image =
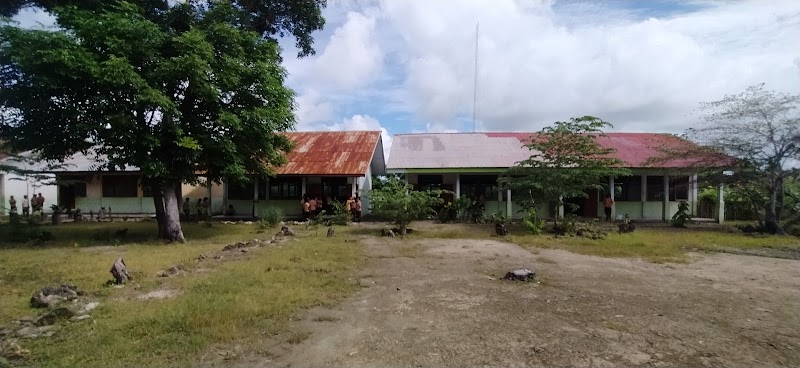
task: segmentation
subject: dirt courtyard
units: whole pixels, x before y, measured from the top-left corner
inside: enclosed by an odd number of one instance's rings
[[[275,345],[268,360],[239,362],[248,367],[753,367],[800,367],[800,261],[725,254],[694,254],[689,264],[654,264],[641,261],[580,255],[558,250],[529,251],[512,244],[490,240],[425,239],[417,241],[366,237],[363,241],[369,261],[360,275],[361,290],[334,309],[318,308],[302,312],[296,327],[311,334],[301,343]],[[540,276],[540,284],[499,280],[506,270],[519,267],[534,268]]]

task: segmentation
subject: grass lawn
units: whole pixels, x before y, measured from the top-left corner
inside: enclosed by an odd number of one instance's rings
[[[670,262],[687,262],[687,251],[734,252],[743,252],[783,257],[800,258],[800,238],[792,236],[773,236],[755,237],[737,232],[730,232],[731,227],[714,225],[697,225],[686,228],[674,228],[659,224],[646,224],[638,224],[635,232],[626,234],[610,233],[605,239],[596,240],[580,237],[556,237],[551,234],[529,235],[521,225],[508,225],[510,235],[504,239],[527,248],[555,248],[568,250],[576,253],[609,257],[634,257],[657,263]],[[420,230],[411,237],[428,238],[482,238],[499,240],[503,239],[493,235],[493,225],[473,225],[459,224],[447,225],[419,223]]]
[[[217,345],[239,344],[254,349],[259,337],[268,337],[283,331],[289,316],[301,308],[332,304],[358,288],[349,278],[350,272],[361,265],[364,259],[356,242],[346,242],[344,236],[325,238],[323,232],[305,232],[299,227],[298,241],[263,248],[239,255],[240,259],[221,261],[211,259],[195,262],[197,255],[219,250],[227,243],[256,238],[268,238],[276,230],[267,230],[265,234],[256,234],[256,225],[184,225],[184,231],[189,242],[181,245],[164,244],[153,240],[156,224],[131,222],[107,224],[67,224],[51,228],[55,239],[42,247],[24,246],[0,249],[0,297],[2,308],[0,324],[8,327],[13,320],[38,314],[28,304],[32,293],[43,286],[71,282],[88,293],[87,298],[102,302],[89,321],[62,323],[54,337],[20,341],[21,345],[32,352],[26,364],[39,367],[67,367],[190,366]],[[118,289],[102,286],[110,278],[109,268],[118,255],[123,256],[139,288],[135,290],[131,285]],[[106,233],[124,227],[130,229],[126,240],[116,246],[100,246],[108,240],[100,240]],[[154,276],[157,272],[181,262],[194,272],[177,277],[161,278]],[[136,297],[158,288],[178,291],[177,297],[159,300],[141,300]]]

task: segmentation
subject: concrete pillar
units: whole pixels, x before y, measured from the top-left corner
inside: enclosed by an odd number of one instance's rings
[[[513,205],[511,193],[511,189],[507,189],[506,192],[507,201],[506,202],[506,217],[509,219],[513,217]]]
[[[697,209],[697,204],[699,189],[698,174],[694,174],[689,177],[690,184],[689,198],[692,216],[698,216]]]
[[[563,197],[560,196],[559,199],[559,204],[557,210],[557,218],[563,218],[565,213],[565,210],[563,202]]]
[[[720,183],[717,189],[717,222],[721,224],[725,222],[725,215],[724,192],[724,184]]]
[[[258,201],[258,193],[259,177],[257,176],[256,175],[253,181],[254,186],[253,190],[254,190],[253,196],[252,207],[252,213],[253,217],[256,217],[256,205]]]
[[[608,194],[610,194],[612,199],[614,199],[615,195],[615,184],[614,177],[610,175],[608,184],[609,192]],[[616,217],[616,200],[612,205],[611,216],[611,217],[613,221]]]
[[[207,176],[206,179],[206,186],[207,196],[209,200],[208,205],[209,203],[208,212],[208,216],[210,216],[214,214],[213,208],[212,187],[213,184],[211,180],[209,180]]]
[[[460,198],[460,174],[456,174],[455,193],[455,197],[456,199]]]
[[[228,181],[229,180],[225,179],[222,181],[223,197],[223,213],[224,215],[227,211],[228,207],[228,198],[229,200],[228,191]]]
[[[662,220],[666,222],[672,217],[669,213],[669,185],[670,175],[664,175],[663,178],[664,185],[663,186],[664,189],[662,203]]]
[[[640,216],[641,219],[645,219],[645,205],[647,198],[647,175],[641,175],[641,179],[640,208],[641,213]]]
[[[301,180],[301,188],[302,194],[308,194],[307,191],[307,177],[302,177]]]

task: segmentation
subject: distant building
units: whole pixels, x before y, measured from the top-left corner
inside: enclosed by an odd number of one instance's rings
[[[287,163],[276,170],[276,176],[271,178],[253,177],[247,183],[235,183],[224,181],[220,184],[200,185],[183,184],[181,188],[181,202],[188,197],[194,205],[197,199],[208,197],[212,204],[212,214],[221,216],[230,204],[237,215],[248,216],[257,215],[268,206],[280,207],[286,217],[299,217],[303,214],[300,200],[305,193],[344,202],[347,196],[361,195],[371,188],[371,175],[385,175],[385,163],[380,131],[348,131],[343,132],[290,132],[284,133],[296,146],[287,156]],[[102,206],[114,214],[155,214],[153,199],[147,188],[142,186],[138,168],[130,167],[112,172],[98,170],[98,158],[76,155],[63,163],[63,168],[38,170],[42,172],[53,174],[62,185],[58,186],[57,195],[50,197],[61,206],[67,208],[79,208],[84,213],[99,211]],[[363,198],[364,211],[368,211],[368,198]]]
[[[467,196],[471,197],[484,196],[486,214],[498,213],[517,218],[522,216],[518,198],[525,198],[529,195],[500,187],[497,180],[506,170],[522,160],[529,158],[532,153],[523,143],[530,138],[531,133],[435,133],[394,135],[386,172],[404,174],[408,182],[418,189],[444,189],[454,191],[456,197]],[[687,201],[694,212],[696,208],[698,195],[697,172],[688,160],[673,160],[650,165],[647,160],[660,154],[654,147],[674,142],[677,138],[661,134],[643,133],[606,133],[606,137],[598,137],[597,141],[600,146],[615,149],[614,157],[623,161],[632,172],[631,176],[609,178],[602,191],[591,190],[588,198],[570,198],[565,200],[578,206],[575,215],[592,218],[605,216],[602,200],[609,188],[614,188],[614,204],[612,212],[614,217],[628,215],[631,219],[658,220],[667,220],[676,212],[680,201]],[[538,213],[553,217],[554,213],[565,209],[549,208],[547,203],[541,203]]]

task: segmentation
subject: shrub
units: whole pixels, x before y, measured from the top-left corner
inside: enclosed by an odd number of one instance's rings
[[[328,222],[328,226],[333,225],[337,225],[344,226],[348,225],[351,220],[350,216],[350,212],[346,210],[343,203],[336,201],[332,202],[333,209],[333,213]],[[321,213],[320,216],[324,216]]]
[[[622,233],[629,233],[634,231],[635,230],[635,226],[630,219],[627,213],[624,218],[624,219],[622,223],[618,225],[619,231],[617,232]]]
[[[537,212],[535,208],[531,207],[523,220],[527,228],[529,233],[536,235],[540,234],[543,230],[545,226],[545,222],[543,219],[539,218]]]
[[[685,201],[680,201],[677,212],[673,216],[670,223],[673,227],[678,227],[685,228],[690,220],[691,222],[691,217],[689,214],[689,204]]]
[[[451,202],[447,202],[440,206],[436,210],[436,216],[439,222],[443,223],[447,223],[453,221],[454,221],[458,218],[459,212],[456,204]]]
[[[566,235],[575,234],[576,230],[577,216],[571,214],[567,214],[562,220],[562,221],[554,226],[554,232],[558,235]]]
[[[261,211],[259,220],[258,221],[259,226],[263,229],[270,228],[275,226],[282,221],[283,215],[281,209],[273,206],[270,206]]]

